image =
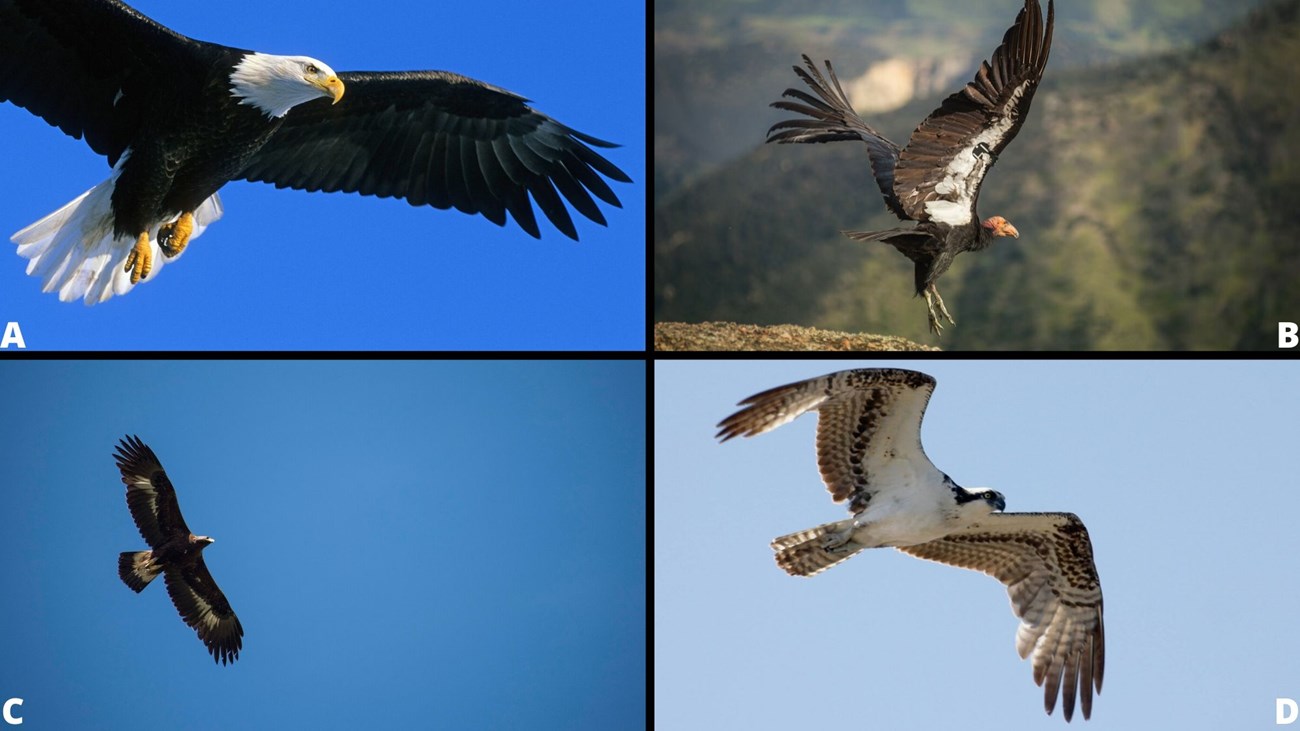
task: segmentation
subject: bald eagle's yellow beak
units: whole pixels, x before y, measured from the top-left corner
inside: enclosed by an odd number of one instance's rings
[[[325,94],[333,99],[333,104],[337,104],[343,96],[344,92],[344,85],[340,79],[336,76],[332,75],[322,80],[313,80],[312,83],[325,92]]]

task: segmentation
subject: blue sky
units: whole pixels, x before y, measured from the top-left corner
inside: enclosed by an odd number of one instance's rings
[[[1275,697],[1300,697],[1300,624],[1295,621],[1300,551],[1296,512],[1296,414],[1300,391],[1293,364],[1232,362],[935,362],[887,360],[868,365],[910,367],[938,378],[922,432],[925,449],[937,466],[965,486],[993,486],[1006,495],[1008,511],[1072,511],[1084,519],[1091,536],[1106,599],[1107,679],[1085,729],[1206,729],[1274,727]],[[847,516],[828,496],[818,476],[814,453],[815,413],[761,436],[717,444],[714,425],[752,393],[860,363],[771,362],[660,362],[655,367],[655,669],[657,725],[666,729],[776,729],[828,723],[844,728],[1064,729],[1059,707],[1049,720],[1028,665],[1015,654],[1015,620],[1003,587],[982,574],[925,562],[888,549],[869,551],[812,579],[790,578],[775,566],[768,543],[774,537]]]
[[[446,728],[620,729],[638,727],[645,715],[645,377],[642,363],[205,362],[0,363],[0,387],[7,417],[1,421],[0,512],[6,519],[0,538],[0,699],[22,697],[26,728]],[[205,561],[245,626],[244,650],[234,666],[217,666],[172,606],[160,581],[137,596],[116,577],[116,554],[145,547],[127,510],[112,448],[124,433],[136,433],[155,450],[176,487],[189,527],[216,538]]]
[[[503,229],[480,217],[368,197],[278,190],[267,184],[232,182],[221,190],[226,213],[178,261],[127,295],[90,308],[44,294],[11,247],[0,271],[0,321],[18,321],[32,349],[642,349],[645,339],[645,107],[644,16],[643,5],[572,0],[557,2],[432,3],[403,0],[367,5],[329,0],[272,3],[241,0],[195,3],[140,0],[132,4],[148,16],[191,37],[267,52],[318,57],[338,70],[453,70],[532,98],[535,108],[582,132],[624,145],[605,154],[634,180],[634,185],[611,183],[625,208],[602,206],[610,225],[602,228],[573,212],[581,242],[573,242],[543,222],[543,239],[537,242],[512,224]],[[106,160],[28,111],[0,103],[0,139],[6,163],[0,175],[0,241],[58,208],[109,176]]]

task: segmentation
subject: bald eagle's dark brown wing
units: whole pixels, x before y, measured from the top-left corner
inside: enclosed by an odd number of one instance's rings
[[[897,549],[920,558],[983,572],[1006,584],[1014,612],[1022,622],[1017,634],[1017,649],[1022,658],[1031,658],[1035,683],[1044,687],[1046,711],[1051,714],[1060,695],[1066,720],[1071,718],[1078,693],[1085,719],[1090,716],[1093,693],[1101,690],[1104,667],[1103,601],[1090,540],[1082,520],[1070,513],[995,513],[977,524],[934,541]]]
[[[1054,6],[1050,0],[1045,24],[1038,0],[1025,0],[1025,5],[989,61],[983,62],[973,81],[947,99],[913,133],[894,170],[894,191],[909,217],[918,221],[933,221],[953,226],[971,225],[973,221],[975,205],[984,176],[1022,126],[1048,60],[1054,24]]]
[[[169,539],[178,535],[188,536],[191,532],[181,515],[174,490],[158,459],[149,447],[135,436],[128,436],[120,441],[115,458],[122,475],[122,480],[127,487],[127,502],[135,522],[142,536],[151,548],[156,548]]]
[[[0,0],[0,102],[9,101],[32,112],[77,139],[83,138],[94,151],[108,157],[109,164],[116,164],[152,111],[151,106],[159,99],[172,99],[176,89],[202,85],[214,61],[226,48],[196,41],[164,27],[118,0]]]
[[[242,646],[243,629],[224,595],[215,583],[201,556],[189,567],[169,569],[164,574],[165,583],[172,601],[186,624],[194,629],[216,661],[224,664],[235,661]]]
[[[394,73],[340,72],[347,93],[337,105],[323,99],[298,105],[286,115],[284,123],[237,177],[311,191],[339,191],[405,199],[409,203],[478,214],[503,227],[507,211],[530,236],[541,238],[528,194],[557,229],[573,240],[579,237],[563,201],[591,220],[604,226],[605,219],[589,193],[610,205],[622,206],[601,175],[622,182],[632,182],[624,172],[587,146],[616,147],[611,143],[582,134],[527,106],[526,99],[497,87],[447,71]]]

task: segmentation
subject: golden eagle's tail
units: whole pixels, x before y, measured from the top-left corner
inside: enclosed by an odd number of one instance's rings
[[[140,551],[138,552],[122,552],[119,557],[119,576],[127,586],[136,592],[140,592],[155,578],[162,573],[163,568],[152,561],[152,551]]]

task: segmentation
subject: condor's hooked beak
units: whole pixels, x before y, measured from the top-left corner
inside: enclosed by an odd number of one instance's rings
[[[1019,235],[1018,231],[1011,223],[1001,216],[993,216],[983,222],[983,226],[988,229],[994,237],[1003,237],[1008,236],[1019,239]]]

